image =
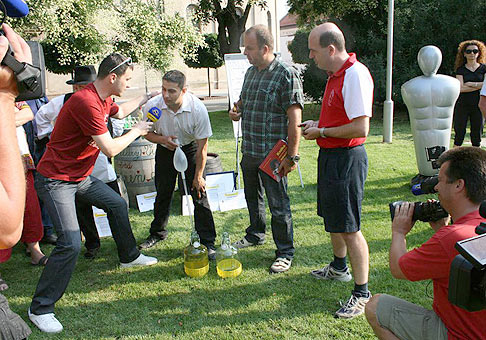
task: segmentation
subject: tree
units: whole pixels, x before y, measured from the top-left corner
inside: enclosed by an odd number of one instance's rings
[[[46,68],[53,73],[64,74],[71,73],[76,65],[87,64],[92,64],[98,61],[101,56],[107,53],[108,49],[107,42],[103,35],[99,33],[95,26],[96,11],[105,8],[109,5],[107,1],[99,0],[74,1],[70,0],[62,0],[58,1],[50,0],[34,0],[29,2],[30,13],[25,19],[12,21],[13,26],[22,35],[28,39],[39,38],[45,54]]]
[[[293,40],[288,44],[288,48],[292,55],[292,59],[294,63],[303,64],[307,64],[301,74],[303,85],[303,91],[307,98],[308,98],[315,102],[320,103],[322,99],[327,81],[327,73],[317,67],[313,60],[309,59],[308,37],[310,32],[311,31],[303,29],[305,30],[298,30],[295,35]]]
[[[219,48],[219,43],[217,39],[217,35],[213,33],[204,35],[205,45],[198,48],[194,58],[185,58],[184,61],[186,65],[192,68],[207,68],[207,72],[209,92],[209,97],[211,97],[210,69],[211,68],[217,68],[221,67],[224,63],[223,57],[221,59]]]
[[[157,70],[164,71],[172,61],[173,57],[176,53],[192,55],[199,45],[203,43],[202,38],[192,25],[177,15],[173,16],[161,14],[155,0],[144,1],[130,0],[119,1],[115,0],[33,0],[28,3],[32,13],[20,21],[13,22],[16,29],[26,38],[35,37],[39,39],[44,48],[47,70],[56,73],[70,73],[76,65],[97,63],[101,58],[111,52],[116,51],[131,57],[136,62],[142,63],[146,66]],[[185,49],[185,45],[193,47]]]
[[[266,8],[266,0],[199,0],[197,8],[195,12],[196,19],[205,24],[214,21],[218,23],[218,41],[220,45],[221,56],[228,53],[240,53],[240,38],[245,29],[250,10],[253,5]]]
[[[486,2],[479,0],[471,0],[467,6],[456,0],[427,1],[421,0],[403,0],[396,2],[394,17],[394,54],[393,77],[393,100],[399,105],[403,103],[400,93],[401,85],[410,79],[422,74],[417,63],[417,54],[420,48],[426,45],[435,45],[442,51],[443,61],[438,73],[453,75],[453,66],[458,44],[464,40],[475,39],[485,41],[486,34],[480,21],[470,19],[473,12],[475,17],[484,17],[486,13]],[[387,0],[345,0],[337,2],[314,0],[288,0],[291,12],[299,16],[299,23],[305,27],[312,27],[316,23],[321,22],[326,18],[337,23],[345,32],[347,49],[357,53],[359,59],[368,66],[375,82],[374,99],[381,102],[385,100],[385,67],[387,58],[386,53],[387,15]]]
[[[117,50],[124,52],[126,55],[130,55],[135,61],[144,63],[148,66],[156,70],[165,71],[172,61],[175,51],[185,57],[189,57],[193,56],[198,47],[203,44],[203,38],[193,25],[185,20],[177,14],[173,15],[169,15],[161,13],[156,1],[123,0],[121,7],[116,8],[117,13],[116,18],[117,23],[114,23],[113,31],[117,33],[110,39]],[[117,26],[121,28],[117,30]]]

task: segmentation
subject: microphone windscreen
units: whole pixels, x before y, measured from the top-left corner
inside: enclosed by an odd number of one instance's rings
[[[486,201],[482,201],[482,203],[480,205],[479,212],[481,216],[481,217],[486,218]]]
[[[1,0],[4,4],[7,12],[7,16],[12,17],[22,17],[26,16],[29,12],[29,10],[28,6],[24,0]]]

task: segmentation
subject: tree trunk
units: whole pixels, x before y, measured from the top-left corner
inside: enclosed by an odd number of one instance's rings
[[[245,30],[245,26],[247,19],[247,15],[240,17],[236,16],[236,12],[232,13],[231,11],[225,11],[220,14],[216,17],[218,25],[218,41],[220,45],[220,51],[222,56],[228,53],[241,53],[240,46],[240,38],[242,34]]]
[[[209,91],[209,99],[211,96],[211,91],[210,76],[210,68],[207,68],[208,85]]]

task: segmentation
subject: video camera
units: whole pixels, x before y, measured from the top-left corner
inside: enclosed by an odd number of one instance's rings
[[[476,227],[475,232],[479,235],[474,237],[457,242],[455,248],[460,254],[455,257],[451,264],[449,279],[449,289],[448,298],[451,303],[471,312],[486,309],[486,223],[482,222]],[[486,219],[486,201],[483,201],[480,206],[479,212],[482,217]]]
[[[10,68],[14,73],[16,78],[19,94],[16,99],[16,101],[20,101],[40,98],[45,95],[45,85],[40,67],[23,62],[19,62],[14,56],[14,54],[9,46],[7,53],[1,62],[1,64]],[[24,1],[18,0],[0,0],[0,10],[2,13],[1,24],[3,24],[7,16],[14,17],[21,17],[27,15],[29,10]],[[3,31],[0,28],[0,34],[4,35]]]
[[[439,201],[433,201],[429,202],[414,202],[414,210],[412,220],[415,221],[419,220],[424,222],[437,221],[448,216],[448,212],[443,209]],[[399,206],[405,202],[403,201],[397,201],[389,204],[391,219],[393,222],[395,211],[396,206]]]
[[[434,201],[430,202],[414,202],[414,211],[413,215],[412,220],[415,221],[419,220],[425,222],[435,221],[439,220],[448,216],[448,212],[443,209],[439,201]],[[435,187],[438,182],[438,176],[428,177],[422,180],[418,183],[412,186],[412,193],[415,195],[420,195],[425,194],[436,193]],[[401,205],[405,201],[397,201],[389,204],[391,218],[392,222],[394,218],[395,209],[397,205]]]

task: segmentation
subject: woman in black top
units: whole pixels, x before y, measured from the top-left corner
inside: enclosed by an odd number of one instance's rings
[[[460,95],[456,103],[454,115],[454,129],[455,133],[454,146],[461,146],[464,140],[468,118],[470,121],[470,134],[472,145],[478,147],[480,146],[483,127],[483,117],[478,107],[479,95],[483,82],[486,71],[486,47],[483,42],[475,40],[468,40],[460,43],[456,57],[455,66],[456,78],[461,82]]]

